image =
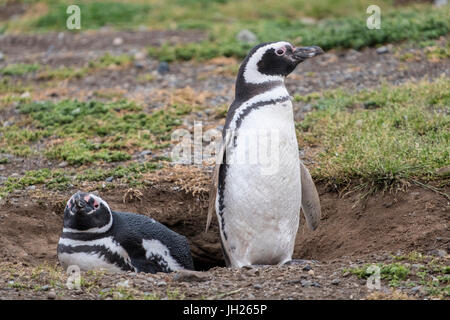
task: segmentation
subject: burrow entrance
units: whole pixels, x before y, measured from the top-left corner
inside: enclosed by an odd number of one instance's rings
[[[355,205],[358,195],[348,198],[339,198],[338,194],[319,185],[319,190],[322,208],[322,220],[316,232],[308,230],[302,217],[293,258],[313,259],[321,261],[330,261],[337,258],[362,256],[381,251],[392,253],[401,250],[407,251],[416,250],[423,252],[438,248],[450,251],[450,233],[448,226],[450,222],[449,205],[445,198],[433,192],[420,188],[411,188],[408,192],[395,195],[388,194],[372,196],[366,202]],[[219,241],[218,224],[214,221],[208,233],[204,233],[208,203],[208,196],[206,192],[191,194],[169,184],[163,184],[141,190],[140,196],[123,202],[126,189],[117,189],[99,194],[110,204],[112,210],[135,212],[150,216],[177,232],[186,236],[189,240],[194,261],[197,270],[205,270],[217,266],[225,266]],[[56,263],[56,246],[62,227],[62,211],[70,193],[58,195],[57,200],[55,198],[38,201],[27,198],[14,199],[0,208],[0,261],[20,261],[36,264],[47,262]]]

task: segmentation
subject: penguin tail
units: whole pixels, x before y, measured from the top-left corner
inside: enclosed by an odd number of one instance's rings
[[[317,190],[310,174],[308,170],[304,164],[300,161],[301,174],[301,178],[302,200],[301,207],[307,223],[309,229],[314,230],[318,227],[321,217],[321,210],[319,196]]]

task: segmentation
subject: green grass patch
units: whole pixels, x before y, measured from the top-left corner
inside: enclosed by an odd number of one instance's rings
[[[51,68],[51,67],[38,64],[12,64],[0,69],[0,74],[7,76],[23,76],[32,72],[36,73],[36,78],[40,80],[58,80],[76,78],[81,78],[93,72],[105,69],[127,67],[134,61],[133,57],[127,54],[113,55],[109,53],[105,53],[105,54],[89,62],[86,66],[78,68],[68,67]],[[0,93],[14,91],[18,86],[16,83],[7,78],[0,79]]]
[[[40,66],[39,64],[29,64],[20,63],[16,64],[11,64],[6,66],[2,68],[0,68],[0,75],[9,76],[21,76],[30,73],[35,72],[39,70]]]
[[[420,41],[437,38],[450,32],[449,7],[438,10],[429,8],[418,11],[402,9],[383,14],[381,29],[369,30],[366,26],[366,16],[346,17],[328,19],[312,25],[304,24],[301,20],[287,19],[262,20],[248,24],[244,22],[231,25],[224,25],[216,24],[208,39],[199,43],[195,43],[176,45],[167,45],[149,48],[149,55],[164,61],[197,59],[201,60],[210,59],[219,56],[233,56],[243,58],[254,44],[247,44],[239,43],[235,38],[236,34],[243,28],[248,28],[256,34],[260,42],[286,40],[302,46],[317,45],[326,50],[334,48],[350,48],[359,49],[364,47],[407,40],[414,41]]]
[[[9,177],[5,183],[0,186],[0,198],[4,198],[11,192],[15,190],[22,190],[30,186],[41,185],[48,189],[55,190],[64,190],[70,187],[76,186],[86,182],[94,182],[105,181],[106,178],[111,178],[114,180],[119,180],[131,186],[139,186],[143,184],[142,175],[161,168],[160,164],[156,162],[144,162],[142,163],[132,162],[125,165],[120,165],[114,168],[98,169],[85,169],[80,171],[57,169],[49,169],[47,168],[27,171],[23,176],[17,177]]]
[[[145,22],[152,7],[148,4],[143,4],[130,2],[98,1],[72,1],[68,2],[58,1],[49,2],[49,12],[32,23],[32,27],[46,30],[53,29],[61,30],[66,28],[66,21],[68,17],[66,11],[69,4],[75,4],[79,6],[81,11],[81,25],[82,29],[94,29],[109,25],[113,25],[117,27],[131,27]]]
[[[66,161],[70,164],[77,165],[101,161],[110,162],[117,162],[129,160],[134,153],[142,149],[151,149],[165,147],[173,130],[181,124],[182,117],[193,109],[188,106],[173,106],[147,113],[137,104],[123,100],[112,102],[104,102],[96,101],[82,102],[74,100],[65,100],[57,102],[20,102],[18,109],[23,116],[21,126],[14,125],[0,128],[0,151],[23,155],[31,154],[33,144],[44,137],[50,145],[44,154],[49,158]]]
[[[435,171],[450,164],[450,146],[448,142],[450,137],[450,81],[444,77],[433,82],[421,82],[417,84],[408,84],[397,87],[383,86],[376,90],[366,90],[353,94],[338,90],[324,92],[321,98],[313,100],[314,111],[308,114],[303,122],[297,124],[300,145],[305,143],[312,146],[320,146],[321,150],[315,160],[320,164],[311,171],[316,179],[341,184],[347,184],[355,180],[359,181],[360,185],[375,190],[391,188],[401,185],[412,179],[430,179],[437,178]]]

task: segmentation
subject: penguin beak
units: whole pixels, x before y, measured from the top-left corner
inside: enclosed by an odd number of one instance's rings
[[[307,47],[300,47],[295,49],[293,53],[294,59],[300,62],[301,62],[307,59],[324,53],[324,52],[320,47],[316,46],[311,46]]]
[[[85,200],[81,194],[76,194],[74,197],[74,211],[77,212],[81,213],[86,211],[89,210],[87,202]]]

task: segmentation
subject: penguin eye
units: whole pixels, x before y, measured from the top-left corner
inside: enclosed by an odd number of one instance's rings
[[[99,208],[99,204],[97,203],[95,203],[94,206],[95,209],[98,209]]]
[[[284,49],[286,48],[279,48],[281,49],[277,49],[276,52],[277,55],[280,56],[284,55],[286,50]]]

